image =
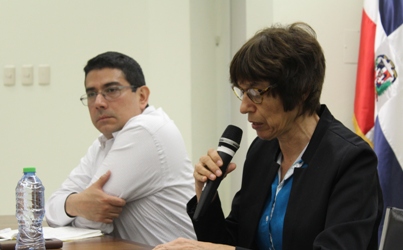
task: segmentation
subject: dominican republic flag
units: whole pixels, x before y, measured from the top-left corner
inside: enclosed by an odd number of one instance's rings
[[[361,34],[354,109],[354,124],[357,133],[372,145],[379,159],[378,169],[381,185],[383,192],[385,209],[388,206],[403,208],[403,88],[403,0],[364,0],[364,7],[362,15]]]

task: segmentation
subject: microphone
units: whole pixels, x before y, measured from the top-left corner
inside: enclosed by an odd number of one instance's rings
[[[222,175],[214,180],[215,181],[208,180],[203,190],[195,212],[193,218],[196,222],[201,216],[203,216],[211,202],[213,198],[216,193],[217,189],[220,184],[227,169],[228,165],[231,161],[235,153],[239,148],[243,132],[240,128],[233,125],[228,125],[228,126],[220,138],[217,150],[220,157],[221,157],[223,164],[221,167]]]

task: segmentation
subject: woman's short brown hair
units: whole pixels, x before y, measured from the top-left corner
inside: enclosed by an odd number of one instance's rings
[[[243,81],[249,81],[253,82],[266,81],[275,86],[270,92],[274,96],[279,96],[282,101],[284,107],[284,111],[289,111],[299,107],[299,115],[316,113],[320,106],[320,97],[325,75],[325,58],[321,47],[317,40],[315,31],[306,23],[298,22],[287,26],[275,25],[257,32],[252,38],[247,41],[235,55],[232,60],[230,67],[230,80],[232,84],[236,86]]]

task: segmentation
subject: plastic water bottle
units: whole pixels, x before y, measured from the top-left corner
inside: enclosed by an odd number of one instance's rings
[[[35,175],[36,171],[35,167],[23,168],[24,174],[16,186],[16,215],[18,222],[18,232],[15,250],[45,250],[45,241],[43,235],[42,223],[45,212],[45,208],[44,187],[40,179]]]

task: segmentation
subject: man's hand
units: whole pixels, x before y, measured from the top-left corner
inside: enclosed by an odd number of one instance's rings
[[[99,180],[94,183],[89,187],[82,192],[70,195],[66,200],[66,206],[65,204],[66,213],[71,216],[79,216],[87,219],[93,221],[105,223],[112,223],[114,219],[118,217],[122,211],[123,207],[127,202],[123,199],[113,196],[107,194],[103,191],[103,187],[108,180],[112,172],[109,171],[99,178]]]

